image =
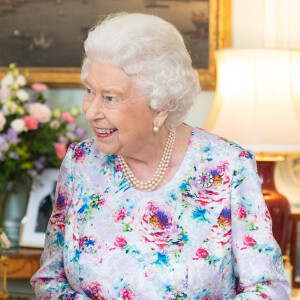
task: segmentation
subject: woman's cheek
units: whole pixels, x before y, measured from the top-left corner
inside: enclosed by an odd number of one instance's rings
[[[88,102],[86,98],[87,97],[85,93],[82,103],[82,110],[85,115],[88,109]]]

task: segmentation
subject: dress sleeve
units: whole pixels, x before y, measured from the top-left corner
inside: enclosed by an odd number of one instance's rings
[[[291,290],[289,284],[284,278],[284,271],[281,251],[277,243],[274,238],[272,231],[271,219],[262,194],[261,187],[261,182],[257,172],[256,162],[253,154],[249,151],[242,151],[239,156],[236,163],[233,175],[231,195],[232,215],[232,239],[234,267],[235,275],[237,279],[237,295],[233,298],[236,300],[245,299],[249,300],[256,299],[281,300],[290,299]]]
[[[41,259],[41,266],[35,275],[31,278],[30,282],[35,292],[37,299],[69,299],[88,299],[88,297],[73,290],[68,280],[64,271],[63,253],[64,245],[65,220],[72,201],[73,184],[72,163],[72,157],[74,148],[77,143],[73,143],[69,148],[60,169],[59,175],[56,188],[55,205],[49,221],[46,234],[44,250]]]

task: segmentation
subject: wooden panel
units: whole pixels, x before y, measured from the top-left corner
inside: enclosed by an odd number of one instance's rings
[[[7,279],[30,279],[39,268],[40,264],[40,258],[42,250],[38,249],[20,248],[15,251],[7,254],[8,259],[7,274]]]

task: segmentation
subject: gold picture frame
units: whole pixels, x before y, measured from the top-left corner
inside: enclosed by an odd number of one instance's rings
[[[214,90],[216,85],[216,69],[214,55],[215,50],[230,47],[231,43],[231,0],[207,0],[209,3],[209,17],[208,46],[209,50],[208,57],[208,68],[202,69],[198,69],[200,83],[202,90]],[[80,68],[50,67],[30,67],[28,68],[30,76],[28,79],[29,83],[34,82],[42,82],[53,88],[77,88],[81,87],[80,80]],[[0,79],[4,76],[8,70],[8,68],[4,66],[0,66]],[[20,68],[21,72],[24,68]]]

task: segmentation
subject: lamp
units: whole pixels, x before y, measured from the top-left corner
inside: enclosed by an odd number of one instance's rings
[[[254,152],[258,162],[258,171],[263,179],[262,190],[273,220],[273,233],[281,248],[284,255],[286,253],[289,234],[289,221],[290,208],[288,200],[277,192],[274,182],[274,169],[275,161],[284,159],[287,153],[296,152],[300,153],[300,51],[292,50],[266,49],[241,50],[225,49],[216,52],[217,78],[217,87],[212,110],[205,127],[209,131],[229,139]],[[284,227],[284,221],[288,226]]]
[[[217,88],[213,107],[205,128],[218,134],[226,137],[257,153],[274,154],[293,152],[300,152],[300,51],[267,49],[259,50],[228,50],[216,51],[217,79]]]

